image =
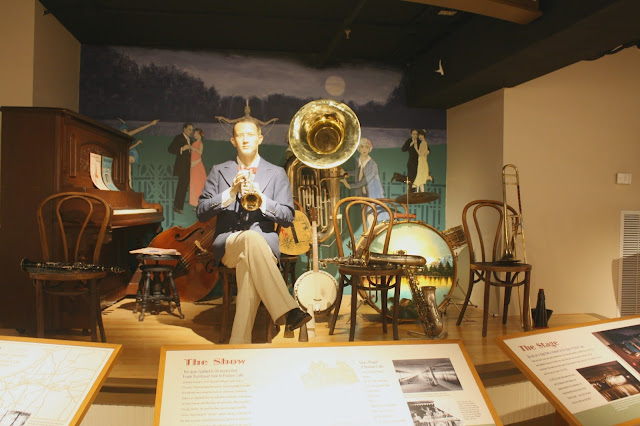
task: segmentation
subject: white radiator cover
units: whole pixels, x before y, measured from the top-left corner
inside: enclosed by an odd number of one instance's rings
[[[621,218],[620,243],[620,262],[618,286],[619,314],[621,316],[632,315],[640,313],[640,211],[622,211]]]

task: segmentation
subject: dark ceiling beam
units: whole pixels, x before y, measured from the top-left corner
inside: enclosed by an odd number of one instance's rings
[[[545,12],[545,19],[521,28],[520,32],[514,33],[507,28],[488,34],[481,39],[472,36],[483,29],[481,24],[469,25],[465,32],[461,30],[415,60],[406,72],[406,89],[408,105],[413,107],[450,108],[505,87],[512,87],[583,60],[595,59],[620,46],[640,40],[640,26],[637,21],[640,16],[640,0],[573,0],[591,4],[593,8],[571,22],[561,21],[553,22],[553,14]],[[571,7],[571,0],[554,4],[560,7]],[[435,72],[441,59],[445,75]],[[527,30],[534,25],[545,26],[531,31]],[[566,16],[563,12],[557,16]]]
[[[359,16],[363,7],[364,7],[368,0],[359,0],[354,8],[347,18],[345,18],[341,28],[339,28],[329,42],[325,50],[320,54],[316,63],[316,67],[320,68],[325,67],[329,59],[340,43],[349,37],[350,28]]]
[[[540,17],[542,13],[539,9],[538,0],[402,0],[411,2],[440,7],[450,10],[458,10],[499,19],[520,24],[527,24]]]

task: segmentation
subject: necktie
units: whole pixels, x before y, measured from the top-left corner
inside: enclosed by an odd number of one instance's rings
[[[248,170],[255,174],[257,173],[257,167],[247,167],[240,165],[238,165],[238,171],[243,170]]]

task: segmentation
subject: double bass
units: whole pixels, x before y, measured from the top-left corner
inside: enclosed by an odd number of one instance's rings
[[[173,276],[181,302],[188,302],[200,300],[210,292],[218,281],[219,273],[214,264],[212,247],[217,217],[213,218],[206,222],[197,221],[187,228],[176,226],[170,228],[160,233],[149,243],[149,247],[175,249],[182,254],[174,269]]]

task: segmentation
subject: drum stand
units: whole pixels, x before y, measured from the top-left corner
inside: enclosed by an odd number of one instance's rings
[[[451,295],[447,295],[444,299],[442,308],[444,316],[446,314],[446,310],[449,304],[453,304],[456,309],[460,312],[462,311],[458,305],[464,303],[463,301],[459,300],[456,301]],[[466,294],[458,286],[456,282],[456,289],[457,287],[466,299]],[[469,320],[464,314],[463,317],[467,322],[473,322],[476,320]],[[473,306],[473,307],[477,308],[478,306],[469,301],[469,305]]]

